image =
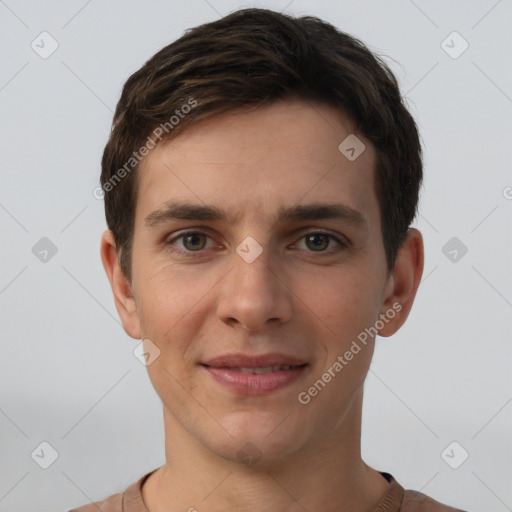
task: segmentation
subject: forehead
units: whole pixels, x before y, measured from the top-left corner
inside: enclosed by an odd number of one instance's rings
[[[221,114],[190,126],[174,139],[160,142],[141,163],[138,192],[136,223],[171,200],[218,205],[232,214],[232,221],[255,217],[274,216],[277,211],[292,205],[325,202],[340,203],[363,214],[369,223],[379,222],[378,205],[374,190],[375,152],[370,142],[355,132],[352,123],[339,110],[327,105],[294,100],[279,102],[243,112]]]

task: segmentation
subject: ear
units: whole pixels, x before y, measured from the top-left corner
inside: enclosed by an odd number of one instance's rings
[[[135,300],[132,294],[131,285],[128,279],[124,274],[119,263],[117,251],[114,238],[112,231],[108,230],[102,234],[100,252],[103,265],[112,289],[116,308],[121,319],[124,329],[129,336],[135,339],[141,339],[140,319],[139,318]]]
[[[424,263],[424,252],[423,239],[420,231],[414,228],[410,228],[398,253],[395,265],[386,285],[381,311],[381,317],[384,324],[383,328],[378,330],[379,336],[388,337],[395,333],[405,322],[411,309],[422,276]]]

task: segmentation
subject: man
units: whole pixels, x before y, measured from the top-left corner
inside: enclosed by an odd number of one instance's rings
[[[76,511],[172,512],[179,511],[332,511],[369,512],[456,511],[420,493],[405,490],[390,474],[372,469],[361,459],[360,444],[363,389],[377,335],[389,337],[401,327],[410,312],[423,270],[423,244],[420,232],[409,227],[415,216],[422,177],[421,145],[415,123],[403,103],[395,77],[383,62],[357,40],[314,17],[294,18],[263,9],[246,9],[194,29],[160,51],[127,81],[115,113],[112,132],[103,156],[101,177],[108,227],[101,240],[101,256],[125,331],[131,338],[142,339],[149,377],[163,404],[167,462],[122,492]]]

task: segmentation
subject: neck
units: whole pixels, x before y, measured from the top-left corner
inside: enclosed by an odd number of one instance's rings
[[[372,511],[387,490],[389,484],[379,473],[366,465],[360,456],[360,436],[362,401],[362,391],[355,400],[333,435],[315,441],[278,464],[249,466],[220,457],[206,449],[188,434],[164,407],[164,417],[166,441],[166,463],[148,478],[143,487],[143,498],[149,512],[200,511],[230,511],[249,512],[265,510],[296,512],[307,510],[366,512]]]

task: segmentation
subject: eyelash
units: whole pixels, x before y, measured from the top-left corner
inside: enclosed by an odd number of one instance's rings
[[[190,235],[197,234],[204,235],[211,239],[211,238],[206,232],[195,229],[193,230],[186,231],[166,241],[165,246],[171,251],[190,258],[199,257],[204,256],[205,249],[194,251],[179,249],[173,246],[175,242]],[[307,236],[316,235],[322,235],[327,237],[332,240],[336,241],[340,247],[336,249],[332,249],[327,251],[306,251],[311,253],[326,256],[330,255],[339,250],[347,249],[349,246],[348,242],[344,242],[337,237],[329,233],[321,231],[311,231],[301,236],[299,240],[304,240]]]

